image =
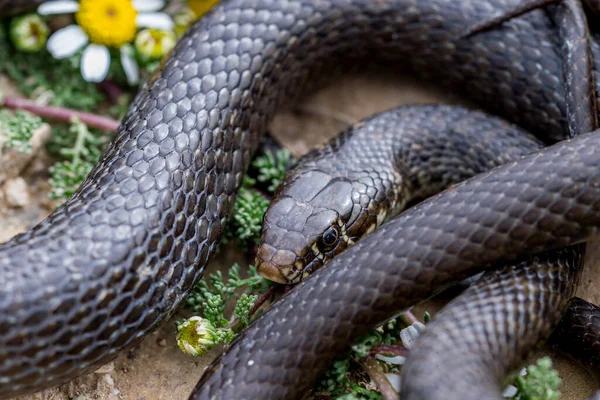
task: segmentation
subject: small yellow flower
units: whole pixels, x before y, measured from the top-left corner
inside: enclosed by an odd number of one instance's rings
[[[203,318],[194,316],[188,319],[177,327],[177,343],[181,350],[186,353],[193,356],[199,356],[204,354],[215,345],[216,333],[215,327],[207,320]]]
[[[175,34],[172,32],[149,28],[141,31],[136,36],[134,44],[140,58],[145,61],[154,61],[159,60],[175,46],[176,40]]]
[[[221,0],[188,0],[188,5],[193,12],[196,16],[198,18],[207,13],[213,6],[217,4]]]
[[[79,9],[75,14],[76,21],[88,35],[92,43],[115,47],[119,47],[132,41],[135,35],[137,28],[136,20],[137,12],[131,1],[113,0],[81,0],[79,4]]]

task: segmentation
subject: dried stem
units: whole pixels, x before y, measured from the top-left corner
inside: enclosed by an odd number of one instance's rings
[[[369,353],[373,356],[377,354],[381,354],[397,356],[408,357],[409,350],[402,346],[396,345],[374,345]]]
[[[382,395],[384,400],[398,400],[400,399],[399,395],[396,391],[392,386],[389,381],[385,375],[378,362],[373,358],[369,356],[362,360],[361,360],[360,364],[368,374],[380,391]]]
[[[419,321],[414,314],[410,311],[404,311],[399,317],[406,326],[409,326]]]
[[[91,127],[113,132],[116,132],[119,125],[118,121],[90,113],[82,112],[70,109],[37,104],[30,100],[15,97],[5,96],[1,98],[0,105],[8,108],[25,110],[42,117],[54,120],[58,120],[67,122],[71,122],[74,118],[78,118],[82,122]]]

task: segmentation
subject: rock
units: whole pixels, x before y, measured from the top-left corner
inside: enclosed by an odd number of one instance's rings
[[[4,146],[5,137],[0,134],[0,164],[3,168],[0,168],[0,184],[18,176],[37,155],[44,148],[45,144],[51,136],[51,127],[47,124],[43,124],[40,128],[36,130],[30,140],[31,146],[31,151],[27,153],[20,152],[12,148]]]
[[[31,201],[31,197],[29,191],[28,186],[25,180],[20,177],[18,177],[7,181],[4,186],[4,192],[6,201],[9,206],[16,208],[20,208],[25,207],[29,205]]]
[[[115,367],[114,362],[111,362],[101,367],[94,372],[94,373],[99,374],[107,374],[111,373],[115,371]]]

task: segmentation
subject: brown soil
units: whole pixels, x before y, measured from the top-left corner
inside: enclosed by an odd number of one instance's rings
[[[174,323],[170,321],[136,348],[118,357],[115,361],[95,372],[57,388],[33,395],[20,397],[19,399],[45,399],[49,400],[84,399],[186,399],[207,365],[222,349],[215,349],[207,357],[195,358],[185,355],[179,351],[175,342]],[[299,155],[303,153],[311,146],[333,135],[353,121],[401,104],[442,102],[447,103],[460,103],[455,99],[410,81],[400,81],[392,75],[373,74],[365,76],[353,76],[303,101],[293,110],[280,114],[272,126],[272,133]],[[53,206],[46,199],[49,188],[46,182],[45,170],[47,158],[41,156],[23,175],[29,184],[32,204],[24,209],[10,209],[0,200],[1,242],[17,233],[26,229],[45,216]],[[561,388],[564,400],[581,399],[593,390],[591,378],[576,365],[558,355],[553,354],[553,359],[563,380]],[[600,296],[598,265],[595,261],[600,255],[600,246],[590,246],[586,273],[579,293],[581,297],[599,304]],[[221,256],[211,262],[209,270],[229,267],[236,259],[243,265],[248,264],[237,251],[227,247]],[[431,302],[418,308],[418,315],[422,315],[423,310],[433,311],[439,307],[439,302]],[[548,350],[542,350],[540,354],[548,354]]]

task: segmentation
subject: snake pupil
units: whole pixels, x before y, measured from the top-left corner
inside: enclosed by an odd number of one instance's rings
[[[322,241],[324,245],[329,246],[335,245],[337,241],[339,236],[339,231],[338,233],[337,227],[333,226],[326,230],[322,237]]]

